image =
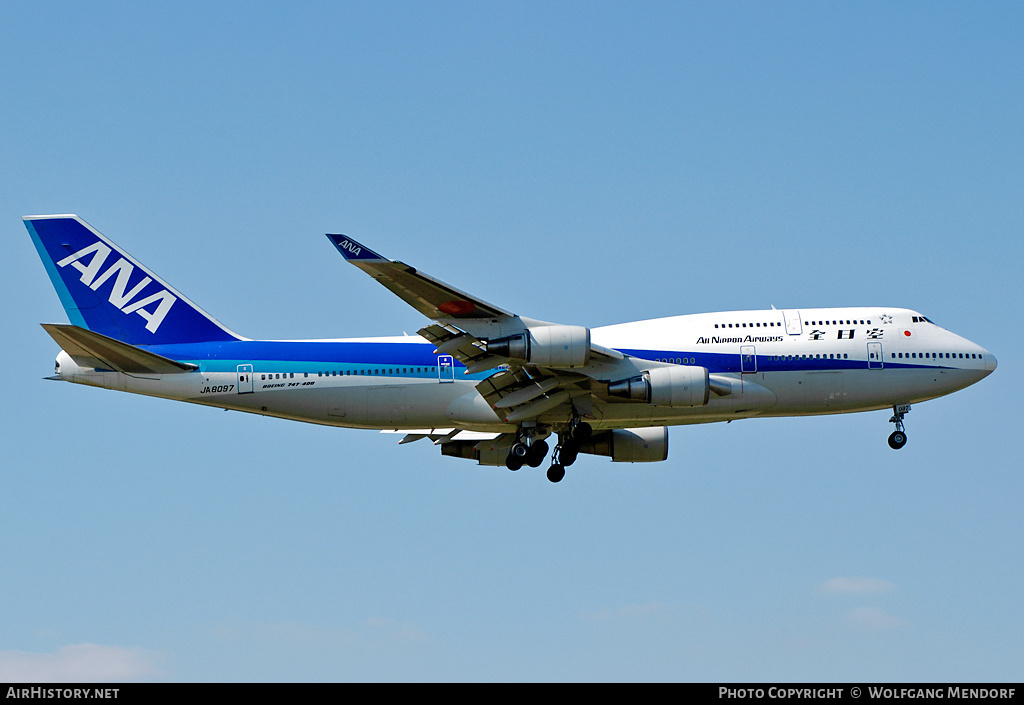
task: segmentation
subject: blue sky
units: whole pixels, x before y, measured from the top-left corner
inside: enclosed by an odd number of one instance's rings
[[[1020,681],[1024,660],[1022,483],[1019,460],[1022,230],[1024,226],[1024,12],[1019,3],[194,3],[36,3],[5,7],[0,195],[9,242],[8,275],[1,279],[5,377],[0,561],[0,680],[403,680]],[[667,462],[643,467],[583,457],[557,487],[537,472],[509,472],[442,457],[426,442],[398,447],[392,435],[309,426],[46,381],[58,349],[38,324],[66,320],[19,217],[30,213],[78,213],[231,328],[251,338],[311,338],[412,333],[424,323],[417,313],[339,258],[322,233],[341,232],[496,304],[534,318],[592,326],[695,311],[882,304],[912,308],[994,352],[1001,367],[981,384],[912,409],[902,452],[887,448],[887,412],[674,428]]]

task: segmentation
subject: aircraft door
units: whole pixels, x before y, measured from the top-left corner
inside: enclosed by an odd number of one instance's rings
[[[757,371],[755,346],[740,346],[741,373],[753,373]]]
[[[799,335],[802,331],[802,325],[800,313],[798,310],[784,310],[782,312],[786,328],[787,335]]]
[[[439,355],[437,359],[438,373],[438,377],[439,383],[452,383],[455,381],[454,374],[454,358],[450,355]]]
[[[868,360],[868,369],[882,369],[884,365],[882,354],[882,344],[879,342],[867,342]]]
[[[239,394],[246,393],[251,393],[254,391],[253,380],[253,365],[249,364],[237,365],[237,390]]]

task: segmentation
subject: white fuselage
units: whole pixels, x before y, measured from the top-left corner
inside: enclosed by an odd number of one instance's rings
[[[712,394],[704,406],[677,408],[614,399],[602,404],[588,420],[595,429],[692,424],[756,416],[790,416],[864,411],[918,402],[948,394],[981,380],[995,369],[996,359],[979,345],[939,327],[911,310],[879,307],[702,313],[591,329],[593,343],[625,353],[644,363],[703,366],[722,383],[732,385],[732,393],[722,396]],[[206,348],[191,346],[153,346],[152,352],[199,367],[194,373],[135,375],[79,367],[64,351],[58,358],[58,375],[67,381],[307,422],[357,428],[390,429],[456,428],[497,432],[515,430],[476,393],[476,384],[492,372],[469,375],[447,355],[436,355],[432,344],[416,336],[312,341],[237,341]]]

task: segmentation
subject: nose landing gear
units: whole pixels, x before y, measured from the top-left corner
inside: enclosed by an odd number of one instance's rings
[[[889,421],[896,425],[896,430],[889,436],[888,441],[889,446],[896,451],[900,449],[907,443],[907,436],[905,432],[903,420],[906,413],[910,411],[911,406],[907,404],[905,405],[894,405],[893,409],[894,415]]]

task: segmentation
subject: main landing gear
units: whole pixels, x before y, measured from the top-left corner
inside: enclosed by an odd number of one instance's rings
[[[904,405],[894,405],[893,409],[894,415],[889,421],[896,425],[896,430],[888,437],[888,444],[892,449],[899,450],[906,444],[907,436],[905,432],[903,420],[906,413],[910,410],[911,406],[908,404]]]
[[[593,428],[587,423],[574,418],[565,434],[559,434],[559,442],[553,454],[553,463],[547,471],[547,479],[554,483],[560,482],[565,477],[565,467],[572,465],[577,458],[582,443],[590,438]]]
[[[554,483],[560,482],[565,477],[565,468],[573,464],[576,460],[582,444],[592,436],[592,427],[587,423],[574,418],[563,433],[558,434],[558,442],[552,454],[552,463],[546,474],[548,480]],[[510,449],[504,464],[509,470],[516,471],[526,465],[539,468],[549,450],[549,444],[543,439],[533,440],[531,431],[522,431]]]
[[[535,468],[541,465],[548,451],[548,443],[543,440],[531,441],[527,436],[525,440],[519,440],[512,446],[505,462],[506,467],[510,470],[517,471],[525,464]]]

